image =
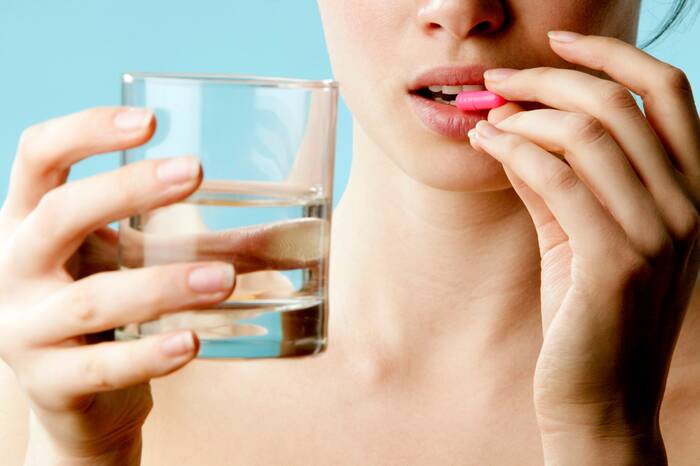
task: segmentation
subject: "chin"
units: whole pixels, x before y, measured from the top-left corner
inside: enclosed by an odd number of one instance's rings
[[[360,133],[362,139],[378,150],[376,156],[386,157],[406,175],[419,183],[438,190],[458,192],[486,192],[507,190],[512,188],[500,162],[487,154],[474,150],[466,138],[466,130],[464,136],[444,135],[422,124],[407,107],[403,107],[404,111],[385,111],[386,108],[396,109],[401,107],[402,100],[395,101],[392,105],[371,107],[364,105],[354,105],[359,99],[348,98],[346,94],[346,100],[354,116],[355,127]],[[486,112],[477,119],[486,119]],[[475,121],[469,125],[474,127]]]
[[[382,155],[389,158],[404,174],[421,184],[440,190],[458,192],[486,192],[506,190],[512,188],[500,162],[485,153],[477,151],[465,140],[457,140],[439,135],[419,125],[415,125],[408,121],[391,126],[387,134],[369,134]]]
[[[467,142],[456,146],[449,144],[434,144],[432,150],[426,148],[422,151],[403,152],[402,160],[395,160],[406,174],[420,183],[440,190],[458,192],[486,192],[510,189],[511,185],[500,163],[489,155],[475,151]]]

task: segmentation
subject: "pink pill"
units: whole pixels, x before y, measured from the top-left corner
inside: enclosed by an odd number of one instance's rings
[[[503,97],[488,91],[463,91],[458,94],[456,100],[456,107],[463,111],[471,111],[488,110],[499,107],[507,102]]]

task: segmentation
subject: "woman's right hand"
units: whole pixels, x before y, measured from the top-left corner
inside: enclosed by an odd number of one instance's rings
[[[7,198],[0,212],[0,357],[11,367],[31,403],[31,420],[26,464],[138,464],[140,456],[140,430],[152,405],[148,382],[151,378],[166,375],[187,364],[197,353],[198,341],[190,330],[125,342],[107,341],[89,345],[90,336],[130,322],[148,321],[173,310],[203,307],[221,301],[231,294],[234,283],[233,266],[219,261],[162,265],[124,271],[103,271],[77,278],[69,266],[90,234],[101,231],[106,237],[115,234],[106,225],[113,221],[181,200],[194,191],[201,181],[201,168],[194,157],[142,161],[82,180],[65,183],[70,165],[93,154],[115,151],[143,144],[152,136],[156,124],[150,111],[124,108],[97,108],[42,123],[23,132],[12,172]]]

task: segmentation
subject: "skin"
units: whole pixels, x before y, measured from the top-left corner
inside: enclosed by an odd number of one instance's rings
[[[150,271],[92,273],[113,268],[113,234],[103,228],[84,239],[89,232],[130,213],[183,198],[199,184],[199,171],[166,189],[152,164],[137,165],[88,181],[63,185],[67,166],[89,155],[144,143],[153,132],[153,116],[145,115],[139,127],[121,131],[113,126],[120,109],[99,109],[49,122],[26,132],[19,146],[8,197],[0,216],[3,246],[0,356],[6,362],[0,407],[12,411],[0,423],[0,445],[21,462],[25,434],[13,434],[27,416],[10,376],[15,373],[31,407],[27,464],[135,464],[143,444],[143,464],[659,464],[697,464],[700,453],[693,434],[700,425],[700,357],[695,336],[700,329],[700,295],[695,294],[697,211],[700,189],[700,123],[683,73],[632,48],[639,10],[637,1],[511,1],[507,13],[499,2],[468,1],[319,0],[334,70],[355,119],[353,164],[348,188],[335,214],[332,239],[329,350],[318,357],[238,363],[189,362],[197,347],[181,343],[182,355],[166,356],[162,335],[138,342],[87,345],[82,335],[166,312],[185,302],[206,304],[223,298],[233,286],[217,268],[201,293],[188,286],[188,273],[204,264],[176,264]],[[487,74],[487,88],[517,102],[493,111],[464,141],[447,140],[424,128],[408,107],[407,84],[411,76],[432,66],[474,62],[524,71]],[[573,43],[547,39],[547,30],[574,30],[595,36],[574,37]],[[625,87],[643,96],[647,117],[635,110]],[[170,377],[152,381],[153,411],[141,430],[151,405],[148,386],[142,383],[185,366]],[[81,203],[87,193],[100,193],[99,212]],[[118,310],[110,307],[112,292],[123,300]],[[54,215],[59,208],[82,213]],[[136,282],[141,293],[129,296]]]

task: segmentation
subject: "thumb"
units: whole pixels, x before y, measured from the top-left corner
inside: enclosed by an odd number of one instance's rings
[[[496,125],[511,116],[525,110],[521,106],[513,102],[509,102],[501,106],[493,109],[489,112],[488,116],[488,120],[490,124]]]
[[[490,110],[487,118],[489,123],[496,125],[511,116],[524,110],[524,108],[513,102],[509,102],[501,106]],[[480,145],[471,137],[469,137],[470,143],[473,148],[478,151],[484,152]]]

